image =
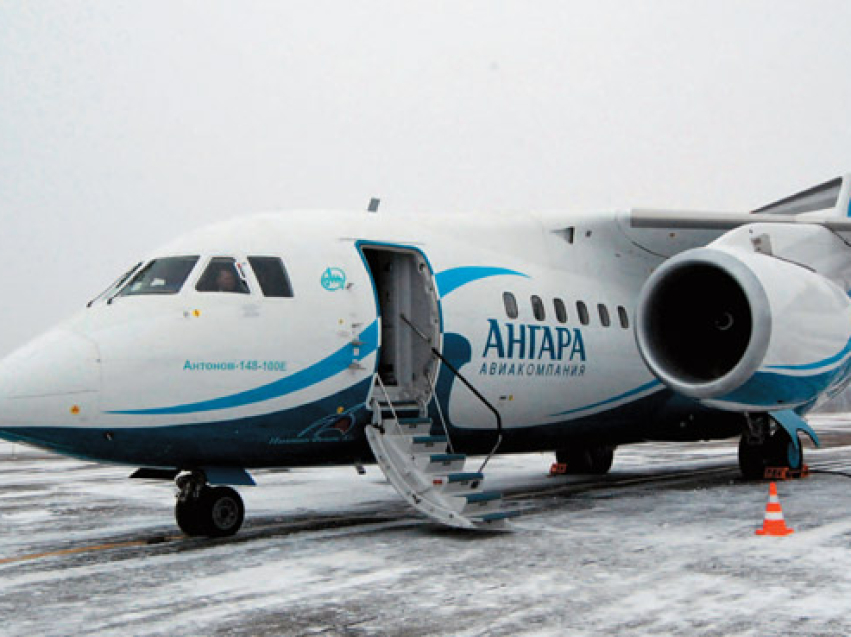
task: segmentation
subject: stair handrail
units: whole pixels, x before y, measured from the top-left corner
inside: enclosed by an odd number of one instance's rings
[[[395,421],[398,425],[399,420],[397,415],[392,401],[390,398],[386,388],[383,383],[378,373],[375,374],[375,379],[386,399],[388,405]],[[383,425],[383,421],[380,429],[382,433],[384,432]],[[378,410],[380,416],[380,404]]]
[[[404,313],[400,313],[400,317],[404,323],[408,325],[419,337],[425,341],[430,348],[432,354],[440,360],[495,416],[497,425],[497,440],[495,445],[485,459],[478,471],[481,474],[488,463],[501,445],[503,438],[503,430],[502,419],[500,413],[460,372],[457,368],[448,361],[432,344],[432,340],[427,336],[408,319]]]
[[[436,379],[433,386],[432,383],[431,378],[427,370],[424,373],[429,383],[433,388],[431,393],[431,397],[426,403],[426,407],[433,399],[440,419],[442,428],[447,439],[449,452],[453,454],[455,453],[451,438],[449,434],[448,428],[440,402],[437,398],[436,387]]]

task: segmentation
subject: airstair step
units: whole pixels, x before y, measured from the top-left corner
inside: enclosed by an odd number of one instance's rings
[[[432,481],[432,485],[443,493],[450,495],[457,495],[479,489],[484,477],[482,473],[454,473],[446,475],[436,475]]]
[[[442,436],[421,435],[415,436],[411,439],[411,451],[418,452],[426,451],[433,452],[436,450],[445,451],[447,443],[447,436]]]
[[[448,473],[461,471],[466,461],[466,455],[460,454],[444,453],[446,454],[433,454],[429,456],[428,461],[425,465],[421,465],[427,473],[432,474],[440,473],[444,474]]]
[[[475,481],[481,481],[484,477],[482,473],[474,472],[469,472],[465,473],[458,473],[450,474],[446,476],[447,482],[452,483],[458,482]]]
[[[502,504],[502,494],[499,492],[476,492],[464,494],[456,494],[456,500],[458,501],[459,511],[464,515],[469,517],[478,519],[487,514],[494,512],[498,512]]]
[[[398,431],[403,434],[412,435],[428,435],[432,427],[432,421],[428,418],[398,418]]]
[[[415,417],[413,418],[399,418],[398,421],[400,425],[430,424],[433,422],[430,418],[422,417]]]
[[[447,437],[442,435],[424,435],[422,436],[415,436],[412,440],[413,442],[422,444],[433,443],[447,443]]]
[[[488,502],[502,499],[502,493],[498,492],[480,492],[463,495],[468,503],[475,503]]]
[[[420,409],[420,405],[415,402],[398,402],[391,405],[380,401],[379,406],[382,413],[386,415],[392,415],[394,412],[398,414],[400,412],[411,413],[409,412],[419,413]]]
[[[434,454],[430,456],[430,461],[436,463],[460,461],[466,460],[467,455],[461,454]]]

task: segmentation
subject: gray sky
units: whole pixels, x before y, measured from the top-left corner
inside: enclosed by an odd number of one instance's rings
[[[234,2],[0,0],[0,267],[4,273],[0,321],[0,356],[79,308],[144,253],[187,229],[246,212],[275,208],[364,207],[372,195],[382,196],[382,210],[608,209],[643,206],[744,210],[851,170],[851,3],[844,1],[542,1]]]

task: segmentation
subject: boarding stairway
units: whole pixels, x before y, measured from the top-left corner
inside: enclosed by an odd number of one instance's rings
[[[427,407],[414,402],[393,404],[389,399],[382,401],[373,399],[373,423],[366,427],[366,435],[378,463],[388,480],[409,504],[433,520],[452,527],[471,529],[504,530],[508,528],[506,520],[519,515],[519,511],[503,509],[502,493],[483,490],[484,476],[481,469],[474,471],[465,471],[466,455],[452,452],[446,430],[443,435],[433,435],[433,422],[427,415]]]

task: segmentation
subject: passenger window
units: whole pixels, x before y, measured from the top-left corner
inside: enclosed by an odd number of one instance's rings
[[[545,312],[543,303],[540,297],[532,295],[531,298],[531,302],[534,316],[536,320],[541,321],[545,320]]]
[[[622,328],[627,329],[629,328],[629,319],[628,314],[626,310],[623,306],[618,306],[618,312],[620,323]]]
[[[553,302],[556,315],[557,319],[560,323],[567,323],[567,315],[565,306],[563,301],[559,298],[555,298]]]
[[[611,323],[609,313],[607,307],[603,304],[598,304],[598,311],[601,323],[603,327],[609,327]]]
[[[589,314],[586,306],[584,302],[578,301],[576,304],[578,316],[581,324],[584,325],[589,325]]]
[[[506,314],[508,318],[515,319],[518,317],[518,307],[515,296],[509,292],[504,292],[503,297]]]
[[[196,285],[196,290],[200,292],[218,292],[248,294],[249,290],[244,278],[238,269],[235,259],[230,257],[213,257]]]
[[[248,256],[248,260],[260,285],[263,295],[267,297],[293,297],[293,291],[285,268],[280,258],[274,257]]]
[[[199,256],[182,256],[157,259],[153,260],[136,273],[130,281],[121,291],[118,296],[147,295],[164,295],[177,294],[198,260]]]

